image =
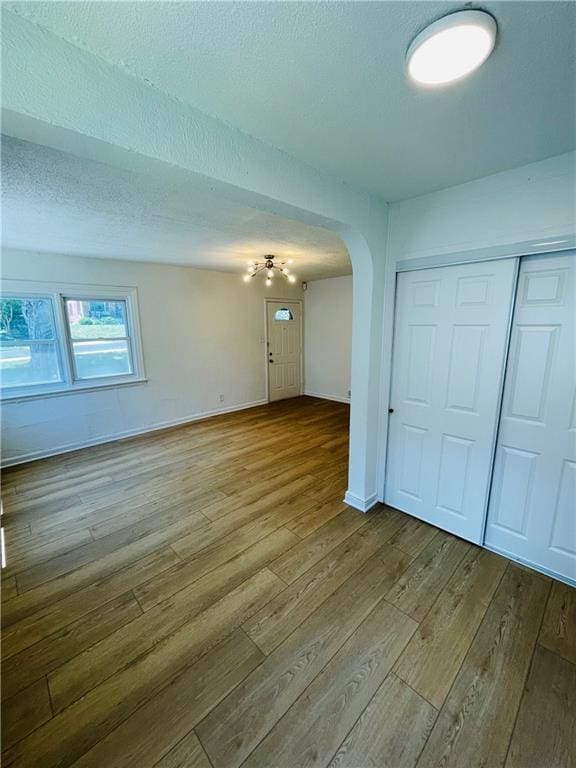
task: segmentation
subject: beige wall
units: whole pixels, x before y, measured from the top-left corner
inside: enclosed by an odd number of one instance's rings
[[[350,398],[352,317],[352,276],[347,276],[313,281],[309,282],[304,301],[305,311],[304,319],[305,357],[305,390],[307,394],[348,402]]]

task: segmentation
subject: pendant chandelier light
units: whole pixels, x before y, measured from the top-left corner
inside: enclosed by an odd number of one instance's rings
[[[243,277],[244,281],[248,283],[258,274],[266,272],[266,285],[271,286],[275,274],[279,274],[285,277],[291,283],[296,283],[296,278],[285,265],[293,263],[291,259],[277,263],[274,262],[275,257],[272,255],[265,255],[262,262],[252,261],[248,262],[247,274]]]

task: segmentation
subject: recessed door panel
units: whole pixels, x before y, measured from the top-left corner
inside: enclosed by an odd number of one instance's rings
[[[491,303],[492,293],[492,281],[490,276],[481,275],[477,276],[469,276],[458,278],[456,303],[461,307],[472,306],[484,306]]]
[[[487,327],[479,325],[455,325],[452,329],[452,340],[449,367],[448,382],[448,394],[446,407],[450,409],[477,413],[479,386],[483,373],[482,369],[484,365],[484,351]],[[466,365],[462,364],[465,359]]]
[[[552,305],[561,305],[564,301],[566,281],[568,271],[562,268],[557,270],[544,270],[536,272],[527,271],[521,275],[519,286],[519,296],[518,307]]]
[[[540,454],[508,446],[501,445],[498,452],[492,494],[497,503],[498,515],[494,522],[497,527],[502,528],[524,537],[526,536],[526,511],[532,492],[535,469]]]
[[[463,517],[466,515],[467,497],[467,488],[469,473],[470,458],[472,451],[473,441],[450,435],[442,435],[441,452],[436,509]]]
[[[437,306],[438,302],[440,281],[436,280],[430,280],[427,279],[413,282],[411,288],[411,299],[413,307],[432,307]]]
[[[401,449],[402,460],[400,472],[400,484],[399,493],[417,500],[421,500],[421,481],[422,457],[426,430],[407,424],[402,424],[401,437],[402,442]]]
[[[567,554],[572,557],[576,557],[576,462],[567,460],[563,463],[552,527],[552,533],[550,543],[551,548],[558,550]]]
[[[406,399],[411,402],[429,406],[429,397],[430,381],[434,351],[434,346],[436,327],[432,325],[410,325],[408,332],[408,352],[406,360],[405,383]]]
[[[521,262],[518,294],[511,337],[509,361],[506,374],[503,409],[500,424],[485,541],[490,546],[576,583],[576,432],[574,428],[576,376],[576,255],[571,254],[528,257]]]
[[[385,500],[389,504],[472,541],[480,542],[482,538],[494,443],[517,262],[513,259],[398,274],[391,405],[394,411],[390,423]]]
[[[505,401],[505,413],[508,417],[542,422],[545,404],[548,394],[548,387],[551,368],[552,368],[557,328],[552,326],[522,325],[517,324],[515,328],[515,335],[511,352],[509,369],[511,374],[510,392]]]

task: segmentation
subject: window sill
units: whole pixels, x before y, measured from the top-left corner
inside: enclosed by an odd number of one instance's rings
[[[0,402],[5,403],[9,402],[11,403],[65,396],[76,394],[128,387],[149,383],[147,378],[138,378],[129,380],[86,385],[79,385],[71,387],[51,390],[38,391],[29,393],[9,394],[1,396]]]

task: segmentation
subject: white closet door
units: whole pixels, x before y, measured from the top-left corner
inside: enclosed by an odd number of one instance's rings
[[[486,545],[576,582],[576,277],[576,255],[572,252],[566,255],[530,257],[522,260],[514,319],[485,541]]]
[[[398,274],[391,404],[394,411],[390,418],[385,503],[479,544],[482,539],[495,438],[517,265],[517,259],[461,265]]]

